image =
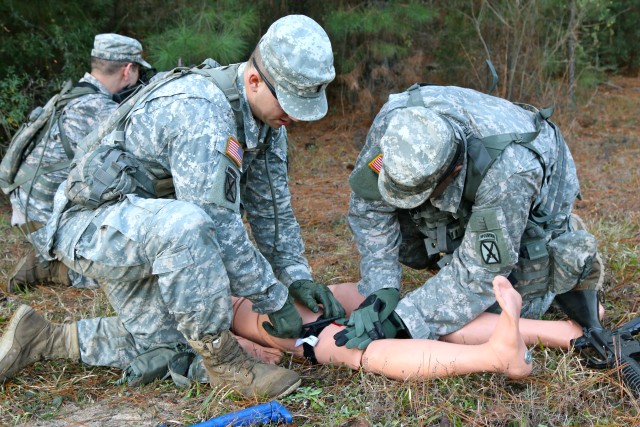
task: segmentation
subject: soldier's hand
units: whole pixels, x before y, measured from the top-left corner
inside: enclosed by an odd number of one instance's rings
[[[299,338],[302,330],[302,320],[291,299],[292,298],[288,298],[283,307],[277,311],[268,315],[270,322],[263,322],[262,325],[266,332],[275,337],[282,338]]]
[[[395,338],[400,331],[406,329],[404,324],[399,316],[393,311],[390,316],[386,319],[380,322],[380,329],[377,328],[370,333],[365,333],[361,335],[356,335],[355,327],[349,326],[334,335],[334,339],[337,346],[345,346],[351,349],[356,348],[363,350],[372,342],[377,339],[390,338]]]
[[[341,346],[346,344],[348,348],[353,348],[359,345],[353,341],[363,342],[369,339],[373,340],[383,338],[386,336],[383,326],[383,321],[387,319],[393,312],[399,301],[399,291],[394,288],[385,288],[377,291],[368,296],[352,314],[346,324],[347,328],[336,335],[340,335],[341,339],[336,339],[336,345]],[[350,336],[345,342],[344,338],[348,335]],[[368,341],[364,346],[368,345]]]
[[[320,284],[310,280],[299,280],[292,283],[289,288],[289,294],[297,301],[301,303],[316,314],[320,309],[319,304],[322,304],[324,311],[323,318],[342,317],[345,315],[345,311],[341,304],[336,299],[332,293],[326,285]]]

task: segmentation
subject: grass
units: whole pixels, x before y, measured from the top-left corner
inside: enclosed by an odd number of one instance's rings
[[[609,426],[640,426],[640,404],[621,383],[615,370],[594,370],[586,367],[574,353],[538,346],[534,352],[534,372],[526,379],[515,381],[491,373],[431,380],[399,382],[360,371],[313,365],[288,357],[281,363],[297,371],[303,379],[300,389],[279,401],[291,412],[297,426]],[[575,208],[598,239],[607,269],[605,284],[606,326],[612,327],[640,314],[640,271],[638,259],[640,240],[640,203],[637,196],[640,131],[635,120],[640,104],[639,79],[616,81],[617,86],[630,88],[623,92],[612,87],[602,89],[586,108],[575,113],[577,118],[588,116],[584,126],[576,124],[570,115],[557,117],[570,144],[581,177],[584,200]],[[242,399],[224,390],[212,390],[209,386],[196,384],[181,390],[168,381],[158,381],[143,387],[118,386],[119,370],[85,366],[60,360],[34,364],[0,387],[0,425],[55,426],[59,425],[106,426],[186,426],[262,402]],[[331,116],[316,124],[295,124],[291,129],[291,185],[294,207],[303,231],[307,254],[316,278],[330,284],[358,280],[358,256],[345,220],[349,194],[347,180],[368,126],[367,117],[357,115],[346,117]],[[26,294],[0,295],[0,331],[19,303],[30,304],[53,321],[63,322],[113,313],[101,291],[71,289],[58,286],[40,286]],[[0,200],[0,280],[6,281],[14,264],[27,247],[8,221],[10,211],[6,199]],[[406,269],[402,277],[408,291],[423,283],[430,273]],[[561,313],[552,309],[547,318],[563,317]]]

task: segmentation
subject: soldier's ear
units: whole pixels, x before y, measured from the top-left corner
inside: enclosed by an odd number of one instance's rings
[[[257,71],[253,70],[249,70],[248,83],[248,89],[255,92],[258,88],[259,83],[262,81]]]
[[[136,68],[136,64],[130,62],[126,64],[123,68],[123,77],[126,81],[131,79],[131,74],[135,73]]]

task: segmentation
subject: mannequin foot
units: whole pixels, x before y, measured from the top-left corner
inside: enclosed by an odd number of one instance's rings
[[[493,286],[496,299],[502,310],[495,329],[488,342],[495,352],[496,369],[510,378],[523,378],[530,374],[532,370],[531,357],[526,345],[519,331],[519,317],[522,305],[521,295],[513,288],[508,280],[502,276],[496,276],[493,281]]]
[[[570,330],[567,334],[570,338],[566,346],[563,345],[561,348],[566,350],[570,349],[573,341],[579,337],[584,335],[583,328],[576,322],[570,319],[566,320],[566,321],[569,326]]]

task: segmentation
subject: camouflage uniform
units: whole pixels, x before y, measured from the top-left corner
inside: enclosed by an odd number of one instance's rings
[[[541,158],[524,146],[514,143],[507,146],[482,179],[473,202],[464,197],[468,157],[466,140],[471,136],[481,138],[491,135],[532,132],[536,130],[535,113],[505,100],[460,87],[425,86],[419,90],[425,107],[449,124],[451,138],[461,144],[463,160],[461,171],[441,194],[420,202],[420,206],[403,209],[391,204],[384,195],[386,186],[378,177],[360,182],[353,179],[394,160],[385,153],[376,165],[376,156],[384,151],[379,143],[391,127],[398,138],[419,141],[428,137],[413,128],[411,123],[395,123],[392,119],[408,104],[408,92],[392,95],[374,120],[352,175],[352,192],[348,220],[362,258],[359,291],[366,296],[381,288],[400,287],[401,263],[417,268],[440,267],[440,271],[419,288],[407,294],[395,308],[413,337],[436,339],[457,330],[486,310],[496,309],[491,280],[497,275],[509,276],[523,297],[523,317],[538,317],[547,310],[556,293],[566,292],[576,284],[557,272],[553,283],[554,270],[544,249],[551,239],[570,231],[569,220],[573,203],[580,191],[573,159],[558,129],[542,120],[539,136],[532,143]],[[595,257],[595,239],[589,235],[562,247],[563,257],[588,263]],[[527,223],[533,210],[544,205],[551,196],[550,189],[563,180],[561,194],[548,204],[558,212],[543,228],[532,229]],[[405,165],[396,165],[399,174],[410,176],[424,166],[418,164],[416,155],[409,155]],[[564,161],[558,161],[560,149],[564,151]],[[541,161],[545,163],[549,175],[545,176]],[[392,140],[385,149],[395,150]]]
[[[97,124],[104,120],[116,110],[117,104],[112,100],[111,95],[104,85],[88,72],[78,82],[92,84],[98,91],[94,94],[88,94],[70,101],[63,110],[61,122],[72,149],[76,148],[77,143],[90,133]],[[37,177],[30,192],[19,186],[11,195],[11,200],[13,211],[12,225],[25,223],[26,214],[30,221],[46,223],[52,213],[53,205],[53,197],[58,187],[67,177],[70,169],[66,168]],[[49,166],[68,160],[61,139],[60,130],[57,121],[52,124],[48,138],[42,140],[27,157],[24,162],[30,167],[43,169]],[[27,204],[28,197],[28,210],[24,208]]]
[[[78,82],[92,85],[97,92],[84,95],[69,102],[63,110],[60,121],[63,126],[64,133],[70,144],[71,149],[75,151],[77,144],[101,122],[111,115],[117,109],[117,104],[112,98],[112,93],[97,79],[88,72]],[[30,193],[23,186],[16,189],[11,195],[13,214],[12,225],[24,224],[26,219],[45,224],[52,213],[53,205],[53,197],[60,183],[66,179],[70,169],[66,168],[36,177]],[[135,62],[147,68],[152,68],[141,56],[142,47],[137,40],[116,34],[98,34],[95,38],[91,56],[110,61]],[[54,122],[51,127],[48,137],[39,143],[24,161],[28,167],[43,169],[67,160],[59,127],[59,122]],[[28,213],[25,208],[28,199]]]
[[[102,279],[101,284],[119,318],[81,320],[77,323],[83,363],[125,367],[135,355],[160,345],[184,342],[229,329],[231,318],[231,294],[251,298],[258,313],[271,313],[282,307],[288,295],[287,286],[298,279],[311,279],[298,224],[291,209],[287,170],[287,133],[284,127],[276,131],[256,121],[251,113],[242,78],[246,64],[239,65],[236,82],[243,116],[243,127],[238,130],[231,106],[222,91],[205,76],[189,74],[164,85],[134,107],[129,114],[124,141],[126,150],[172,177],[177,199],[144,199],[131,194],[119,202],[88,211],[75,207],[63,212],[66,199],[62,185],[55,198],[58,212],[38,236],[43,249],[83,274]],[[242,210],[246,213],[258,250],[250,241],[242,221]],[[238,143],[243,152],[231,153]],[[277,235],[273,205],[277,208]],[[110,143],[113,134],[107,136],[104,143]]]
[[[112,93],[97,79],[88,72],[77,83],[91,85],[97,92],[87,94],[72,100],[64,107],[60,120],[53,123],[47,137],[42,140],[27,157],[24,162],[27,166],[35,170],[41,170],[68,160],[62,140],[60,122],[71,150],[75,153],[79,142],[103,121],[115,111],[118,105],[112,98]],[[66,178],[69,172],[69,167],[38,176],[31,183],[31,188],[24,185],[17,188],[10,196],[12,207],[12,225],[21,225],[31,221],[42,224],[46,223],[52,213],[54,195],[58,187]],[[147,68],[152,68],[141,56],[142,46],[137,40],[116,34],[100,34],[95,36],[91,56],[110,61],[135,62]],[[98,287],[94,281],[69,270],[70,282],[77,287]]]
[[[305,15],[288,15],[273,22],[250,57],[251,63],[214,68],[211,60],[189,70],[177,68],[149,83],[120,105],[111,117],[81,141],[66,182],[55,193],[53,212],[46,225],[33,233],[33,243],[42,254],[98,280],[118,317],[85,320],[63,324],[50,323],[26,304],[18,307],[0,341],[0,383],[39,360],[65,359],[124,368],[123,381],[131,385],[142,384],[163,376],[169,370],[176,383],[185,387],[193,378],[250,397],[278,398],[293,392],[301,383],[300,375],[283,367],[262,363],[249,355],[229,331],[232,317],[231,293],[251,299],[257,312],[269,314],[265,330],[277,337],[296,338],[302,331],[302,318],[294,306],[293,299],[313,310],[343,316],[344,311],[327,286],[311,281],[299,228],[291,210],[287,171],[287,132],[281,127],[295,120],[316,120],[328,113],[325,87],[335,76],[332,45],[324,29]],[[118,77],[118,87],[133,80],[129,64]],[[260,251],[251,244],[242,216],[244,211]]]

